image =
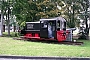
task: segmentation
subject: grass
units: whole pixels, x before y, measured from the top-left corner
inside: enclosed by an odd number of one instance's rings
[[[24,41],[18,40],[14,40],[10,37],[0,37],[0,54],[7,55],[17,55],[32,56],[56,56],[71,57],[90,57],[90,41],[88,40],[80,40],[84,42],[84,44],[80,46],[72,45],[68,45],[58,44],[54,44],[50,43],[52,44],[46,43],[36,42]]]
[[[19,36],[18,32],[10,32],[10,37],[18,37]],[[3,36],[8,36],[8,32],[3,32]]]

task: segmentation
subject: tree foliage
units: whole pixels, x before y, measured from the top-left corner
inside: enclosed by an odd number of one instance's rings
[[[86,22],[86,27],[87,25],[87,19],[86,21],[87,16],[83,16],[84,17],[80,16],[81,15],[82,15],[81,12],[86,12],[89,6],[88,3],[89,5],[88,1],[89,2],[88,0],[16,0],[16,2],[14,6],[14,10],[13,8],[14,13],[16,16],[19,23],[26,21],[37,21],[41,18],[48,18],[52,17],[61,16],[65,18],[66,18],[68,26],[68,27],[73,28],[77,26],[79,26],[80,20],[78,18],[79,16],[82,20],[83,17],[84,19]],[[61,8],[62,9],[58,9],[57,7],[57,3]],[[60,13],[60,15],[57,14]]]
[[[18,21],[22,21],[20,23],[23,21],[37,21],[41,18],[45,18],[58,16],[58,11],[59,11],[56,6],[55,2],[53,2],[49,0],[26,0],[20,1],[22,0],[16,0],[16,2],[14,6],[14,10],[13,8],[14,13],[16,16]]]

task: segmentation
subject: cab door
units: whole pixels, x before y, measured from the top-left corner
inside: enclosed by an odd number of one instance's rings
[[[48,22],[49,23],[51,23],[52,31],[52,36],[55,38],[53,39],[57,39],[56,34],[56,30],[57,32],[56,27],[56,20],[53,20]]]

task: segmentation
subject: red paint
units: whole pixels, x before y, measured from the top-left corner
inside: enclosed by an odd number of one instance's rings
[[[30,33],[28,33],[24,36],[27,37],[32,37],[32,34]]]
[[[25,38],[36,39],[40,39],[38,32],[37,34],[36,32],[33,36],[32,33],[28,33],[24,35]]]
[[[60,41],[65,41],[66,40],[66,36],[68,33],[68,31],[64,32],[66,31],[61,30],[59,31],[57,31],[57,39],[60,43]],[[67,34],[64,34],[65,33]]]
[[[57,31],[57,40],[60,41],[58,42],[65,41],[67,37],[65,36],[70,32],[61,30],[59,31]],[[39,33],[32,33],[34,34],[30,33],[28,33],[23,36],[26,38],[34,39],[45,40],[49,40],[45,38],[43,39],[42,37],[41,39]],[[54,39],[48,39],[51,40],[56,40]],[[65,33],[67,34],[64,34]]]
[[[39,34],[37,33],[35,33],[35,37],[39,37]]]

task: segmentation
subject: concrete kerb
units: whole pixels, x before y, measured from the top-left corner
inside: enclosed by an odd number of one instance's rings
[[[52,60],[50,59],[61,60],[90,60],[90,57],[64,57],[54,56],[50,57],[46,56],[20,56],[10,55],[6,56],[8,55],[0,55],[0,59],[1,58],[14,59],[41,59],[39,60],[43,59]]]

